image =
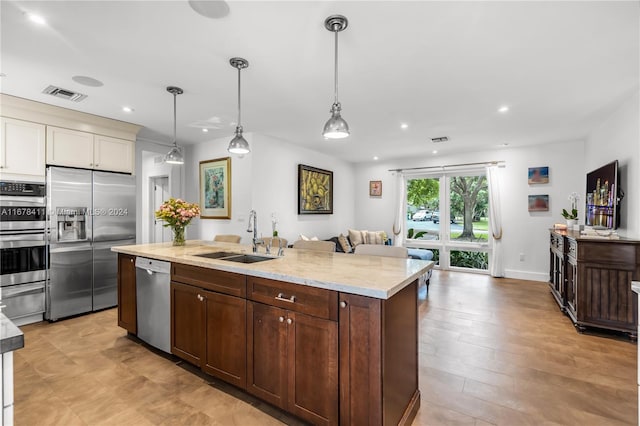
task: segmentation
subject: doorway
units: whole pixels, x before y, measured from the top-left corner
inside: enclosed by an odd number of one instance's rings
[[[151,226],[150,233],[150,243],[157,243],[171,241],[171,233],[169,228],[164,226],[164,221],[155,218],[155,213],[164,201],[168,200],[170,192],[169,189],[169,176],[154,176],[150,178],[150,202],[149,204],[152,208],[148,210],[151,216],[149,222]]]

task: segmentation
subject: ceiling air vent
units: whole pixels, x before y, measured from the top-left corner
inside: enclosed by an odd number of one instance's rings
[[[64,99],[76,102],[80,102],[87,97],[87,95],[75,92],[69,90],[53,86],[51,85],[44,89],[42,93],[48,94]]]
[[[441,137],[431,138],[432,142],[435,143],[447,142],[448,141],[448,137],[444,136],[446,137]]]

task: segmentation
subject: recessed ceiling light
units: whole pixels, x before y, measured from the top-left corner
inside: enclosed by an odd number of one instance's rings
[[[226,1],[218,0],[189,0],[189,4],[192,9],[199,14],[205,17],[213,19],[218,19],[227,16],[229,13],[229,7]]]
[[[30,13],[26,13],[26,16],[30,21],[39,25],[44,25],[46,24],[46,20],[42,16],[35,14]]]
[[[433,150],[432,153],[432,154],[436,154],[439,152],[437,150]]]
[[[402,128],[400,129],[406,129],[408,128],[408,124],[406,123],[401,123],[400,127]]]
[[[100,87],[104,85],[101,81],[100,81],[91,77],[77,75],[79,76],[73,76],[72,79],[75,82],[79,84],[92,87]]]
[[[202,131],[202,132],[207,133],[209,130],[207,128],[203,128]]]
[[[505,147],[509,145],[510,144],[506,142],[502,143],[498,146]]]
[[[509,106],[505,105],[503,106],[501,106],[498,110],[498,112],[503,113],[505,113],[509,111]]]
[[[373,159],[373,160],[377,160],[380,158],[378,156],[374,156]]]
[[[125,113],[130,113],[136,110],[134,110],[134,109],[128,106],[124,106],[123,108],[122,106],[122,111],[127,112]]]
[[[8,76],[4,73],[0,73],[0,77],[5,77]]]

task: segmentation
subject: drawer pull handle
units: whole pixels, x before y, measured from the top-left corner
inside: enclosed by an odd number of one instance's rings
[[[288,325],[292,324],[293,320],[290,318],[289,317],[286,321]]]
[[[282,322],[280,323],[284,322],[284,318],[285,317],[281,316],[278,318],[279,322]]]
[[[347,302],[345,301],[341,301],[340,303],[340,307],[342,308],[346,308],[347,306]]]
[[[296,299],[296,297],[297,296],[293,295],[289,298],[285,298],[287,297],[282,293],[277,293],[279,294],[275,297],[275,301],[276,300],[282,301],[290,303],[295,303]]]

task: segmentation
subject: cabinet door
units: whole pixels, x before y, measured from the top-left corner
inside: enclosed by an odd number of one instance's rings
[[[94,168],[93,154],[94,150],[94,135],[89,133],[55,127],[51,126],[47,126],[47,135],[46,152],[47,164],[83,168]]]
[[[45,126],[40,124],[25,121],[6,118],[1,118],[0,149],[0,168],[4,179],[13,179],[32,180],[36,179],[44,181],[45,173]],[[18,176],[8,176],[10,175],[20,175]]]
[[[307,420],[316,425],[338,425],[339,392],[338,383],[338,326],[337,322],[288,311],[286,320],[288,333],[288,403],[287,410],[300,417]]]
[[[132,173],[134,168],[133,160],[134,152],[134,142],[100,135],[96,135],[94,141],[94,168],[100,170]]]
[[[383,424],[382,402],[382,395],[381,304],[380,300],[367,297],[340,293],[339,325],[340,411],[340,425],[379,425]]]
[[[195,287],[178,283],[171,281],[171,352],[175,355],[197,366],[202,366],[202,362],[205,351],[205,307],[203,291]]]
[[[136,287],[135,257],[118,253],[118,272],[117,276],[118,304],[118,325],[131,333],[136,334],[137,330]]]
[[[237,297],[211,292],[203,292],[206,300],[206,356],[203,371],[241,388],[246,388],[246,300]]]
[[[249,301],[247,305],[247,391],[268,402],[281,408],[285,407],[287,399],[287,365],[286,361],[287,353],[287,330],[285,321],[286,311],[280,308]]]

